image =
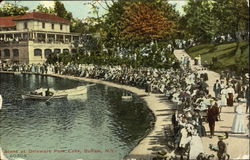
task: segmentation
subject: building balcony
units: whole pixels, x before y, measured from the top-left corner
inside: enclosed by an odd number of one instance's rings
[[[21,41],[0,41],[0,46],[3,47],[18,46],[16,47],[26,45],[28,44],[28,41],[27,40],[23,40]]]
[[[33,40],[29,39],[31,40],[22,40],[14,41],[16,40],[6,41],[0,41],[0,46],[3,47],[16,47],[26,45],[28,45],[28,42],[32,42],[36,44],[67,44],[71,45],[76,44],[74,43],[78,41],[75,41],[71,42],[67,40],[49,40],[39,39]]]
[[[37,39],[32,41],[35,43],[40,43],[44,44],[42,43],[47,44],[73,44],[78,41],[61,40],[47,39],[48,40],[42,39]]]

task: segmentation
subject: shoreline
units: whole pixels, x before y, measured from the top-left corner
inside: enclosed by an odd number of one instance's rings
[[[162,141],[164,140],[164,134],[163,129],[165,125],[170,124],[171,124],[171,116],[173,111],[172,107],[174,106],[169,102],[167,101],[165,96],[162,94],[152,94],[152,92],[149,96],[145,91],[144,89],[140,89],[132,86],[129,86],[101,80],[97,79],[93,79],[82,77],[77,77],[65,75],[53,74],[44,74],[45,75],[43,76],[48,76],[60,78],[66,78],[72,80],[76,80],[88,82],[101,84],[122,89],[127,90],[135,94],[143,100],[152,114],[154,118],[152,122],[152,126],[148,132],[139,140],[138,144],[133,148],[131,150],[123,159],[143,157],[148,158],[152,157],[152,152],[158,151],[159,150],[165,147],[165,146]],[[19,74],[24,74],[43,75],[43,74],[37,73],[24,72]],[[0,73],[4,73],[15,74],[15,72],[11,71],[0,71]]]

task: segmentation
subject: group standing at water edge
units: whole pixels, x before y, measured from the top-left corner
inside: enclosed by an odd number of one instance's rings
[[[172,118],[172,122],[174,134],[173,144],[176,150],[184,150],[190,145],[190,157],[195,158],[200,152],[204,152],[201,139],[200,137],[207,136],[203,123],[209,122],[210,133],[210,137],[214,136],[214,132],[216,121],[220,120],[220,114],[226,106],[232,107],[235,103],[235,119],[232,125],[232,133],[246,133],[246,126],[244,126],[242,115],[242,108],[246,107],[246,111],[248,110],[249,102],[249,90],[248,83],[249,79],[248,74],[238,78],[232,76],[228,73],[214,84],[213,89],[216,96],[212,97],[207,85],[208,76],[205,69],[197,70],[194,71],[190,69],[190,57],[183,57],[180,62],[181,66],[180,68],[161,69],[145,68],[133,69],[135,68],[116,66],[102,66],[69,64],[64,66],[60,64],[56,65],[15,65],[15,71],[27,72],[44,74],[48,73],[55,74],[53,73],[80,77],[93,78],[133,86],[140,88],[145,88],[148,93],[160,93],[165,95],[171,102],[175,103],[175,113]],[[13,69],[13,66],[9,66],[9,70]],[[196,65],[200,65],[199,61]]]

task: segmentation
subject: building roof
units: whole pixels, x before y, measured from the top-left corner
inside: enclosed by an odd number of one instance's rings
[[[70,24],[70,21],[67,20],[61,17],[59,17],[55,15],[46,13],[38,12],[30,12],[32,13],[28,13],[22,16],[17,17],[13,19],[14,21],[23,20],[28,20],[32,19],[33,20],[37,20],[50,21],[63,23]]]
[[[9,16],[7,17],[0,17],[0,27],[12,27],[16,26],[16,22],[12,20],[19,17],[20,16]]]

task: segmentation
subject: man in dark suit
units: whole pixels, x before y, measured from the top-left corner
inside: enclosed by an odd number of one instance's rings
[[[215,94],[215,98],[219,98],[218,97],[221,91],[221,83],[220,85],[219,80],[216,80],[216,82],[213,87],[213,90]]]
[[[214,137],[215,122],[216,121],[218,120],[217,117],[219,114],[219,110],[218,105],[216,102],[215,104],[211,106],[210,104],[208,107],[207,116],[207,120],[209,124],[210,132],[210,137],[211,139],[213,135]]]
[[[246,113],[248,113],[250,103],[249,90],[249,86],[247,86],[245,93],[245,97],[247,102],[246,107]]]

